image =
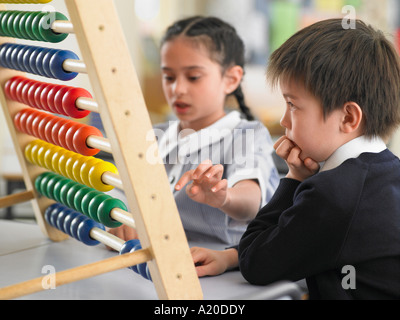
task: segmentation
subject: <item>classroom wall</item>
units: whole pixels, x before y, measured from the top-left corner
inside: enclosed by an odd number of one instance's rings
[[[383,30],[396,42],[396,35],[400,25],[399,21],[400,13],[398,0],[236,0],[114,0],[129,49],[140,80],[153,123],[164,121],[171,115],[162,93],[159,68],[159,42],[166,27],[177,19],[193,15],[213,15],[223,18],[234,25],[246,43],[248,61],[244,83],[244,89],[248,103],[273,134],[279,135],[281,131],[279,120],[283,111],[284,103],[278,92],[272,92],[265,82],[265,67],[269,54],[292,34],[302,27],[321,19],[336,16],[344,16],[342,9],[344,5],[351,5],[356,8],[357,16]],[[18,166],[13,159],[13,149],[2,113],[0,113],[0,171],[18,170]],[[65,41],[53,47],[67,48],[80,54],[73,34]],[[79,75],[70,85],[85,87],[90,91],[90,85],[86,75]],[[392,140],[391,149],[400,156],[400,132]],[[55,0],[50,4],[60,11],[66,14],[64,0]],[[36,5],[24,5],[24,10],[36,10],[43,7]],[[7,5],[11,9],[22,10],[20,5]],[[0,195],[2,191],[0,183]]]

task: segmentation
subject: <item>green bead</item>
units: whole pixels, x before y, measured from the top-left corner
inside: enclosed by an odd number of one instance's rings
[[[81,212],[85,215],[90,217],[89,212],[89,205],[92,199],[99,194],[99,192],[95,190],[93,190],[84,195],[83,199],[82,197],[81,208]]]
[[[39,31],[40,35],[44,40],[45,41],[53,43],[57,43],[62,41],[66,39],[69,35],[66,33],[58,33],[54,32],[51,28],[51,24],[55,21],[50,21],[50,20],[53,16],[52,17],[52,12],[49,17],[49,15],[48,13],[42,17],[39,23]],[[55,12],[55,18],[54,20],[68,21],[68,18],[66,16],[59,12]]]
[[[59,182],[59,181],[61,177],[55,174],[54,173],[48,181],[44,181],[42,180],[43,191],[45,191],[46,196],[51,199],[56,200],[56,197],[54,189],[57,182]],[[43,185],[44,184],[46,185]]]
[[[10,36],[10,33],[8,29],[8,20],[11,15],[14,11],[8,11],[2,16],[1,25],[0,25],[2,32],[5,36]]]
[[[89,192],[93,190],[92,189],[87,187],[82,186],[80,190],[75,194],[74,201],[74,206],[75,210],[81,213],[82,213],[82,209],[81,204],[82,206],[82,201],[83,197]]]
[[[42,18],[48,13],[45,12],[41,12],[35,16],[32,21],[31,28],[33,34],[35,38],[35,40],[40,41],[45,41],[45,40],[41,35],[39,31],[39,23],[40,23]]]
[[[8,16],[7,23],[6,21],[8,33],[10,37],[16,38],[18,36],[15,33],[14,26],[14,22],[15,18],[18,13],[18,11],[12,11],[12,13]]]
[[[50,193],[49,189],[54,187],[55,180],[53,179],[54,177],[53,173],[48,172],[50,173],[49,174],[43,177],[40,182],[40,189],[42,194],[48,198],[52,199],[52,197],[50,194]],[[53,187],[50,186],[48,185],[52,183],[53,183]],[[52,193],[52,189],[51,190]]]
[[[35,181],[34,186],[35,184],[35,188],[40,194],[44,195],[44,192],[43,194],[41,183],[44,177],[49,176],[53,173],[49,172],[44,172],[46,173],[43,173],[36,178]]]
[[[68,191],[76,184],[74,181],[70,180],[63,185],[60,191],[60,203],[64,204],[64,205],[68,206],[67,195],[68,197]]]
[[[106,200],[101,203],[98,209],[98,218],[102,224],[106,226],[111,228],[115,228],[120,226],[123,224],[111,218],[110,214],[111,214],[112,209],[117,208],[119,208],[125,211],[127,210],[126,206],[125,205],[121,200],[112,198]]]
[[[26,30],[26,24],[25,26],[26,20],[29,16],[30,16],[31,12],[24,12],[21,16],[20,20],[19,21],[19,30],[21,34],[21,38],[26,39],[30,39],[30,38]]]
[[[54,200],[55,200],[60,203],[62,203],[61,200],[61,191],[62,187],[68,183],[68,180],[62,177],[62,178],[57,181],[54,186],[53,192],[54,196]]]
[[[32,22],[35,17],[39,14],[41,13],[39,12],[30,12],[28,16],[25,20],[25,22],[24,29],[28,37],[28,39],[33,40],[35,40],[35,36],[33,33],[32,26]]]
[[[82,189],[83,186],[73,181],[74,183],[74,184],[69,190],[67,193],[67,203],[68,207],[72,208],[72,209],[76,210],[75,205],[74,207],[74,202],[75,196],[78,191]]]
[[[24,12],[19,12],[15,17],[15,18],[13,22],[13,28],[17,38],[23,39],[24,37],[22,33],[21,34],[20,25],[20,21],[22,17]]]
[[[97,222],[101,222],[100,221],[98,217],[98,209],[101,203],[106,200],[111,198],[110,196],[100,192],[89,202],[88,212],[91,219]]]

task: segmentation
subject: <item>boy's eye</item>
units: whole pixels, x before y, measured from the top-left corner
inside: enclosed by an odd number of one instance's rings
[[[296,109],[296,107],[292,104],[294,103],[288,102],[287,103],[287,104],[290,110],[292,111]]]

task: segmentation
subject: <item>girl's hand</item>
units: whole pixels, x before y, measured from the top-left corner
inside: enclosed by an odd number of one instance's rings
[[[193,182],[187,186],[186,191],[187,195],[194,201],[208,205],[215,208],[222,208],[226,202],[228,197],[228,184],[226,179],[222,179],[224,169],[222,165],[213,166],[212,161],[208,160],[201,163],[195,170],[191,170],[182,175],[175,187],[176,190],[180,190],[188,183],[191,181]]]
[[[234,249],[230,249],[219,251],[203,248],[195,247],[191,248],[191,252],[194,263],[196,266],[196,270],[198,277],[211,276],[216,276],[221,274],[225,272],[230,269],[234,268],[238,266],[238,251]]]
[[[294,143],[285,136],[283,136],[275,143],[274,147],[278,156],[285,160],[289,168],[289,171],[286,177],[292,179],[297,180],[301,182],[310,177],[314,175],[318,172],[320,168],[319,163],[310,158],[307,158],[303,160],[300,157],[302,150]]]

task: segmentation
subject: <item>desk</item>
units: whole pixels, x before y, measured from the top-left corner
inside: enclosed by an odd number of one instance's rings
[[[45,271],[41,272],[43,267],[49,265],[54,267],[57,272],[111,257],[118,253],[108,251],[103,245],[89,247],[72,238],[59,243],[53,242],[46,238],[35,224],[27,224],[10,221],[0,220],[0,287],[3,287],[46,275]],[[123,269],[103,275],[61,286],[53,290],[44,291],[20,298],[22,300],[92,300],[158,300],[157,294],[152,283],[129,269]],[[207,277],[200,280],[205,300],[226,300],[242,298],[259,294],[265,292],[265,287],[253,286],[246,282],[238,271],[232,271],[217,277]]]

